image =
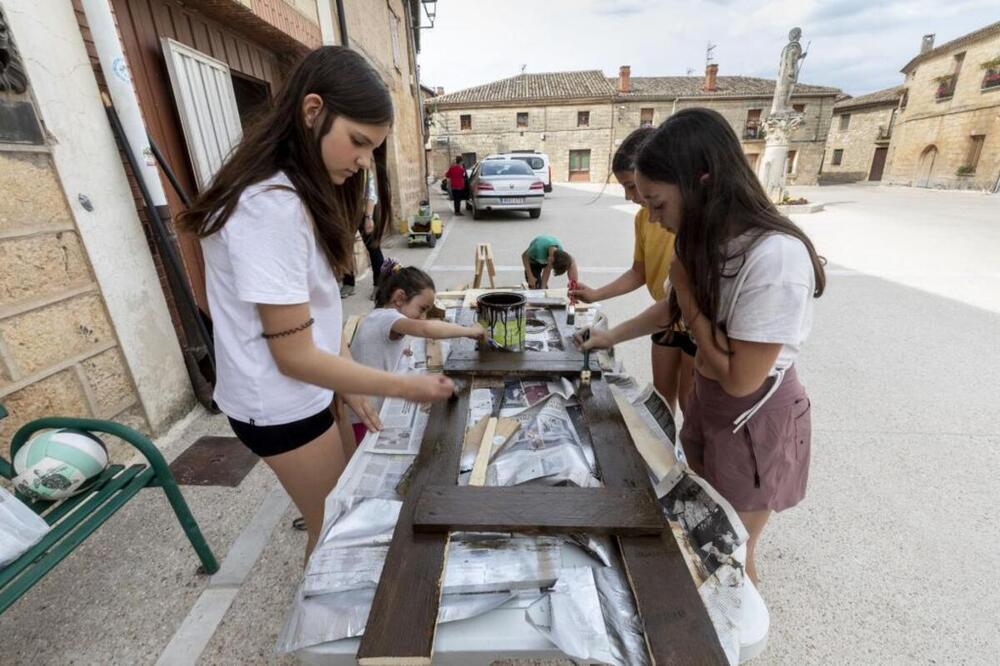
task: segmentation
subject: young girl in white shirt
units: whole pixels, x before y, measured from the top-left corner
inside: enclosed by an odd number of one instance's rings
[[[427,312],[434,306],[435,288],[433,280],[427,273],[416,267],[403,267],[393,261],[386,261],[381,271],[375,296],[375,309],[364,317],[357,329],[350,349],[354,360],[369,367],[394,372],[404,352],[406,336],[430,339],[447,339],[464,337],[481,340],[486,334],[486,329],[478,325],[464,326],[443,321],[426,319]],[[356,442],[360,443],[369,429],[360,415],[352,415],[352,423]],[[374,398],[372,410],[377,415],[382,403],[382,398]]]
[[[397,396],[416,401],[444,400],[454,392],[453,384],[442,376],[397,376],[353,362],[343,341],[341,301],[336,276],[352,270],[354,235],[365,207],[365,171],[373,167],[374,153],[381,150],[394,118],[390,93],[376,71],[359,54],[344,47],[328,46],[313,51],[295,67],[267,112],[250,128],[208,188],[181,218],[183,228],[200,236],[206,267],[206,287],[214,329],[217,375],[214,397],[239,439],[271,466],[302,515],[308,532],[307,557],[317,540],[323,521],[323,505],[345,464],[344,450],[330,408],[334,391],[375,430],[379,426],[363,396]],[[383,215],[388,215],[388,179],[378,178]]]
[[[685,407],[681,439],[688,463],[735,507],[748,530],[747,573],[756,582],[755,547],[771,513],[792,507],[804,498],[809,465],[811,440],[810,402],[793,364],[812,326],[813,300],[824,292],[825,278],[822,262],[807,235],[774,208],[749,165],[732,127],[718,112],[702,108],[686,109],[668,118],[645,143],[636,160],[636,184],[650,211],[650,220],[676,233],[675,256],[669,275],[671,295],[634,318],[608,331],[594,331],[584,347],[605,347],[683,322],[697,342],[695,385]]]

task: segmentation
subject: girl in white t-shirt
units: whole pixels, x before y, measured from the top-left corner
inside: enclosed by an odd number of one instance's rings
[[[375,309],[364,317],[357,329],[351,348],[352,357],[358,362],[373,368],[389,371],[395,370],[403,354],[406,336],[434,339],[448,339],[464,337],[481,340],[486,334],[486,329],[478,325],[464,326],[448,322],[426,319],[427,312],[433,307],[435,296],[435,284],[428,274],[416,267],[404,267],[387,259],[382,269],[375,297]],[[353,415],[352,422],[356,442],[360,442],[369,429],[360,415]],[[377,414],[383,400],[375,398],[372,407]]]
[[[663,328],[672,328],[682,320],[697,342],[695,385],[685,407],[681,439],[689,465],[715,487],[735,508],[748,529],[747,573],[756,582],[755,547],[771,513],[794,506],[804,497],[810,457],[810,402],[793,364],[811,329],[813,300],[824,292],[825,278],[822,263],[807,235],[775,209],[755,176],[729,123],[717,111],[694,107],[671,116],[647,139],[636,160],[636,183],[650,210],[650,220],[676,233],[675,256],[669,275],[670,297],[610,331],[594,331],[586,347],[603,347]]]
[[[314,50],[293,69],[270,109],[245,131],[242,141],[215,176],[211,185],[181,217],[183,228],[200,236],[205,260],[207,293],[214,329],[217,375],[214,398],[240,439],[272,468],[303,516],[308,533],[306,556],[312,551],[322,526],[324,502],[344,467],[345,455],[331,409],[334,390],[374,430],[381,426],[364,396],[397,396],[416,401],[444,400],[454,392],[453,384],[442,376],[396,376],[355,363],[342,340],[342,310],[336,275],[352,269],[354,235],[364,212],[366,171],[384,163],[384,142],[393,122],[391,95],[377,72],[359,54],[346,48],[331,46]],[[383,223],[389,216],[388,178],[378,174]]]

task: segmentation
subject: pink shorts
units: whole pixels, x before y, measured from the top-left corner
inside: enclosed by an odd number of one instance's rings
[[[362,423],[353,423],[352,426],[354,434],[356,444],[359,445],[366,435],[368,431],[366,426]]]
[[[726,393],[719,383],[696,372],[694,386],[684,413],[684,422],[680,436],[686,456],[693,469],[703,471],[703,477],[739,511],[782,510],[792,507],[804,498],[809,468],[811,441],[811,403],[792,366],[776,392],[744,426],[733,434],[733,421],[762,397],[773,384],[770,378],[757,392],[742,398],[735,398]]]

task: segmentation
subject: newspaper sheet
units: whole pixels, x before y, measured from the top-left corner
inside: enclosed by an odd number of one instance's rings
[[[341,497],[368,497],[400,499],[395,489],[406,474],[416,455],[374,455],[359,450],[355,455],[357,461],[352,460],[356,467],[352,474],[343,476],[335,489],[334,494]]]
[[[429,416],[428,412],[421,405],[397,398],[387,398],[383,403],[380,413],[383,429],[377,432],[368,432],[360,446],[362,452],[401,455],[414,455],[418,453]]]

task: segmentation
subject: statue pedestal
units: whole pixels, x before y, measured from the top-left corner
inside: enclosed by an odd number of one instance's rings
[[[757,174],[768,196],[773,203],[781,203],[786,195],[786,179],[789,138],[791,132],[803,123],[803,114],[788,110],[784,110],[769,116],[764,122],[766,137],[765,149],[760,161]]]

